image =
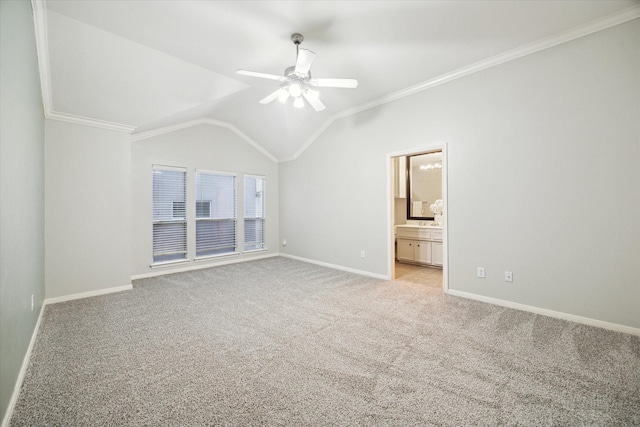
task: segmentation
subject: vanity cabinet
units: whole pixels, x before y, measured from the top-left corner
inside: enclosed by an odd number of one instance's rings
[[[442,267],[443,263],[443,245],[441,241],[439,242],[434,241],[430,243],[432,248],[431,253],[431,264],[435,265],[436,266]]]
[[[396,228],[397,244],[397,257],[399,262],[418,264],[438,267],[442,267],[443,263],[442,229],[434,227],[432,228],[417,226],[413,227],[407,226],[400,226]]]
[[[398,239],[398,261],[415,262],[423,264],[431,264],[432,256],[432,251],[431,242],[422,241],[418,240]]]

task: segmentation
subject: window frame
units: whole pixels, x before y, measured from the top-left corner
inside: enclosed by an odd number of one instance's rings
[[[268,249],[266,245],[266,224],[267,220],[266,205],[266,184],[267,178],[265,175],[251,174],[244,174],[243,179],[243,249],[243,253],[250,253],[263,251],[267,251]],[[260,179],[263,181],[262,198],[262,211],[263,213],[261,217],[255,217],[247,218],[246,213],[247,208],[246,203],[246,194],[244,194],[246,190],[246,178]],[[253,245],[260,244],[261,248],[255,248],[247,249],[247,231],[246,222],[249,220],[262,220],[262,241]]]
[[[151,170],[151,212],[152,244],[151,257],[152,261],[150,265],[152,268],[172,264],[189,263],[188,250],[188,217],[186,209],[187,195],[188,170],[186,167],[182,167],[153,164]],[[154,183],[154,178],[156,171],[179,172],[183,173],[184,201],[179,201],[171,200],[171,212],[170,219],[156,219],[156,208],[155,203],[156,195]],[[184,224],[184,238],[183,242],[184,251],[175,252],[175,254],[184,254],[183,258],[170,259],[164,260],[156,260],[156,257],[171,255],[170,253],[160,254],[156,254],[156,230],[161,226],[171,224]],[[177,217],[174,215],[175,209],[175,203],[184,203],[184,217]]]
[[[194,182],[194,208],[195,206],[194,217],[195,227],[194,244],[195,248],[194,261],[198,261],[223,257],[234,256],[239,254],[238,249],[238,174],[234,172],[227,172],[204,169],[195,169]],[[198,174],[203,174],[221,176],[230,176],[234,177],[234,203],[233,207],[234,211],[234,218],[210,218],[214,207],[214,201],[208,199],[198,200]],[[234,245],[232,251],[213,254],[198,255],[198,222],[202,223],[206,222],[219,223],[232,220],[234,225]],[[209,217],[198,217],[197,204],[202,201],[209,202]]]

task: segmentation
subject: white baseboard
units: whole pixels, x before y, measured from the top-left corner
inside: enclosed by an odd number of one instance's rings
[[[614,331],[633,335],[640,336],[640,329],[628,326],[608,322],[584,317],[556,311],[541,308],[504,300],[494,298],[456,290],[449,289],[445,291],[446,294],[479,301],[496,305],[520,310],[546,316],[602,328]]]
[[[46,299],[43,302],[31,339],[15,384],[14,389],[5,414],[0,427],[7,427],[12,416],[24,379],[33,348],[39,329],[44,310],[47,305],[67,301],[101,295],[133,289],[131,284],[123,286],[116,287],[81,293]]]
[[[133,286],[130,284],[126,285],[117,287],[102,289],[94,291],[72,294],[53,298],[49,298],[44,301],[45,304],[53,304],[73,300],[107,294],[129,290],[133,289]]]
[[[367,271],[355,269],[351,268],[324,262],[314,260],[296,256],[287,254],[282,254],[281,252],[280,256],[296,260],[314,264],[335,269],[361,275],[384,280],[390,280],[390,277],[387,275],[372,273]]]
[[[13,414],[14,409],[17,402],[24,379],[30,358],[37,335],[46,304],[44,301],[32,334],[30,342],[23,360],[22,365],[15,383],[11,398],[4,417],[2,421],[1,427],[7,427]]]
[[[140,279],[160,276],[170,274],[191,271],[215,267],[225,265],[239,263],[280,256],[282,254],[276,253],[269,253],[271,254],[257,255],[250,255],[242,257],[218,258],[210,258],[211,262],[207,260],[200,260],[196,263],[191,263],[187,267],[173,268],[169,268],[142,274],[132,275],[131,281]]]

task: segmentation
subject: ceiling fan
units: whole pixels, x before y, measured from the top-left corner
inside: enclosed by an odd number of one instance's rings
[[[269,79],[281,82],[281,87],[260,101],[261,104],[267,104],[277,99],[283,103],[290,97],[294,98],[294,106],[298,108],[304,107],[304,102],[303,98],[318,112],[325,110],[325,105],[319,100],[319,92],[313,87],[356,88],[359,82],[355,79],[317,78],[312,78],[310,69],[316,54],[310,50],[298,47],[305,38],[300,34],[296,33],[291,36],[292,41],[296,46],[296,53],[297,55],[296,64],[285,69],[283,76],[262,73],[244,70],[237,70],[236,72],[241,75]]]

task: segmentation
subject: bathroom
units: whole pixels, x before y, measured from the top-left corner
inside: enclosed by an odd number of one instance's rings
[[[442,287],[444,210],[443,195],[443,159],[442,150],[393,157],[394,197],[393,213],[394,223],[395,278]]]

